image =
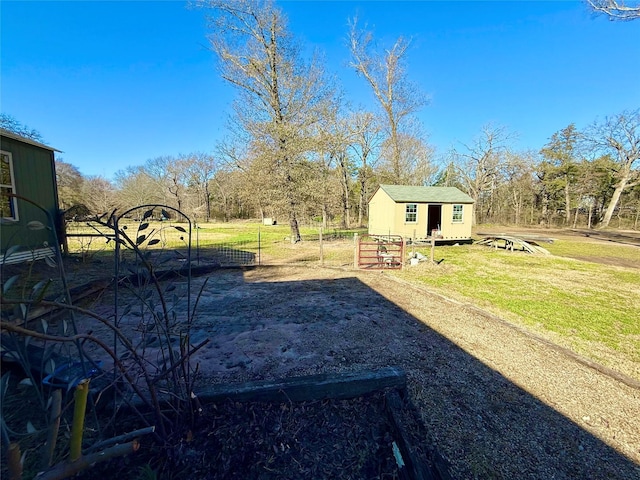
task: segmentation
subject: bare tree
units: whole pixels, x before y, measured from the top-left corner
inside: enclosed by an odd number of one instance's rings
[[[221,160],[222,166],[213,179],[214,188],[212,192],[215,202],[222,214],[225,222],[232,218],[232,204],[234,199],[258,212],[262,221],[266,217],[277,218],[277,214],[286,211],[286,206],[278,202],[282,197],[271,179],[272,164],[270,160],[263,158],[261,152],[257,149],[246,133],[241,131],[236,135],[231,135],[217,145],[218,156]]]
[[[69,163],[64,162],[62,158],[55,159],[56,178],[60,208],[65,210],[75,205],[84,204],[82,192],[84,182],[84,178],[77,167]]]
[[[504,162],[504,155],[508,150],[509,143],[512,137],[505,127],[499,127],[488,124],[483,126],[481,134],[469,145],[462,144],[464,148],[460,151],[454,149],[451,154],[458,170],[458,174],[468,193],[475,200],[474,211],[474,224],[480,220],[479,212],[486,210],[487,217],[491,214],[492,204],[492,196],[500,181],[501,168]]]
[[[383,52],[377,52],[374,44],[372,32],[358,29],[357,18],[350,21],[349,44],[352,59],[350,65],[360,75],[365,79],[371,88],[385,115],[389,138],[388,145],[388,152],[391,176],[390,182],[401,184],[404,176],[402,152],[403,144],[401,137],[406,121],[417,111],[427,103],[427,98],[408,78],[405,65],[410,42],[400,36],[391,48]]]
[[[198,3],[214,12],[210,22],[214,30],[210,38],[212,49],[217,54],[222,77],[238,90],[240,96],[234,106],[236,120],[255,149],[260,151],[260,157],[269,164],[263,174],[268,175],[285,201],[291,230],[291,241],[296,242],[301,239],[298,225],[298,209],[303,193],[299,167],[309,146],[310,131],[322,116],[322,105],[331,94],[328,83],[324,79],[323,70],[315,59],[308,63],[301,58],[299,49],[288,30],[284,15],[271,0],[204,0]]]
[[[163,192],[158,189],[158,184],[147,174],[141,165],[136,167],[129,167],[125,170],[117,171],[115,175],[115,183],[117,187],[116,201],[120,209],[125,210],[140,205],[152,203],[166,203],[166,199]]]
[[[353,181],[352,175],[354,171],[354,160],[348,153],[352,135],[349,127],[349,119],[343,115],[340,109],[340,104],[337,100],[325,112],[325,120],[318,126],[317,145],[316,149],[319,153],[318,166],[321,178],[319,188],[323,191],[322,204],[323,226],[326,226],[330,206],[335,196],[340,197],[336,203],[340,205],[340,214],[343,228],[348,228],[351,223],[351,196]]]
[[[252,196],[252,192],[257,192],[260,190],[253,190],[247,187],[253,186],[251,182],[247,182],[247,173],[243,171],[235,169],[219,169],[211,180],[212,211],[222,216],[223,221],[226,222],[235,217],[242,217],[246,207],[257,208],[262,213],[259,200]]]
[[[601,227],[607,227],[620,200],[621,195],[627,190],[640,184],[640,170],[638,166],[640,158],[640,108],[632,111],[625,111],[612,117],[607,117],[602,124],[595,123],[585,131],[585,135],[587,147],[591,149],[596,155],[610,154],[615,161],[614,182],[615,180],[614,190],[601,223]]]
[[[381,127],[379,122],[373,113],[362,111],[354,113],[348,121],[350,132],[350,139],[349,146],[358,160],[357,173],[358,191],[358,225],[363,226],[363,219],[369,198],[369,190],[371,181],[374,176],[373,171],[379,152],[382,142],[382,136]]]
[[[167,168],[168,180],[167,188],[174,200],[178,210],[182,211],[184,207],[184,202],[186,194],[188,177],[187,162],[185,159],[176,159],[169,163]]]
[[[535,194],[534,179],[534,173],[536,160],[535,156],[532,152],[516,153],[507,152],[505,165],[503,171],[505,181],[506,199],[512,211],[511,220],[517,225],[523,223],[526,207],[533,207]]]
[[[91,212],[98,215],[112,211],[116,206],[116,193],[113,184],[108,180],[101,176],[93,176],[85,178],[83,185],[83,197],[87,206]]]
[[[391,157],[393,148],[393,143],[390,138],[383,142],[381,150],[381,159],[377,169],[377,173],[382,183],[394,183],[406,185],[429,185],[434,181],[437,168],[432,164],[432,160],[434,149],[428,144],[422,140],[422,135],[417,135],[406,132],[401,132],[398,136],[397,140],[400,154],[399,159],[399,167],[400,176],[398,176],[392,164],[388,161]]]
[[[28,126],[23,124],[10,114],[0,113],[0,128],[2,128],[16,134],[30,139],[41,143],[44,141],[42,136],[40,132]]]
[[[590,7],[594,12],[606,15],[612,20],[628,21],[640,18],[640,5],[637,0],[628,2],[613,0],[587,0]]]
[[[211,217],[211,198],[210,183],[219,167],[213,156],[202,153],[193,153],[188,155],[184,155],[180,157],[185,170],[189,189],[194,190],[198,200],[195,209],[198,212],[204,210],[204,216],[207,222]]]

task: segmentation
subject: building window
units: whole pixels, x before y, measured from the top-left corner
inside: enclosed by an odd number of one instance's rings
[[[405,222],[408,223],[416,223],[417,221],[417,204],[406,204],[405,217]]]
[[[8,194],[15,194],[15,184],[12,160],[12,156],[10,152],[0,151],[0,218],[8,220],[18,220],[18,215],[17,210],[16,199],[8,196]]]
[[[454,203],[453,208],[453,213],[452,222],[455,223],[462,223],[463,221],[463,205],[455,205]]]

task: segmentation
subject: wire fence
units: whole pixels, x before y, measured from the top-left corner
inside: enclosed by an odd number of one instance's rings
[[[330,266],[344,266],[353,265],[355,248],[354,238],[355,232],[349,231],[331,230],[327,232],[320,230],[315,233],[307,233],[303,234],[300,242],[292,243],[287,235],[277,239],[272,235],[265,235],[262,229],[258,229],[249,235],[245,233],[241,239],[218,240],[206,237],[201,237],[196,229],[194,248],[196,264],[217,263],[223,266],[290,265],[299,264],[320,264]]]
[[[302,231],[301,242],[291,243],[288,226],[265,226],[257,224],[208,224],[195,226],[191,235],[191,261],[195,265],[241,266],[315,264],[330,266],[354,266],[356,249],[355,236],[365,233],[364,229],[346,230],[336,229],[306,228]],[[114,253],[113,235],[101,226],[86,222],[68,222],[66,230],[69,253],[78,257],[84,262],[96,257],[104,259]],[[176,233],[175,237],[165,236],[158,248],[174,248],[179,251],[185,247],[185,239]],[[137,228],[138,224],[132,220],[129,229]],[[166,231],[175,232],[172,228]]]

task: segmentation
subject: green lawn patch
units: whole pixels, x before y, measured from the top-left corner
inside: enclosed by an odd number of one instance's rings
[[[640,363],[640,322],[638,312],[640,301],[640,270],[625,268],[555,256],[536,256],[519,252],[510,252],[473,245],[436,248],[435,259],[445,258],[441,266],[426,265],[415,268],[408,267],[397,274],[409,280],[419,282],[447,296],[479,306],[515,323],[542,333],[548,333],[579,351],[601,361],[600,352],[603,348],[623,356],[629,361]],[[639,251],[625,248],[617,251],[613,247],[607,254],[620,256]],[[571,251],[587,255],[592,246],[581,248],[572,247]],[[601,257],[604,249],[600,247],[596,252]],[[429,256],[426,248],[422,253]]]

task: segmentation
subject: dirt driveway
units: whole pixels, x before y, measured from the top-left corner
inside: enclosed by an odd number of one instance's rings
[[[621,479],[640,478],[640,388],[619,381],[576,361],[544,342],[496,318],[394,279],[386,273],[307,267],[264,267],[242,271],[237,269],[215,271],[210,277],[200,303],[193,342],[209,336],[211,341],[196,356],[209,384],[398,366],[407,372],[410,394],[428,429],[431,441],[451,463],[451,473],[457,478],[617,478]],[[194,279],[195,289],[203,278]]]

